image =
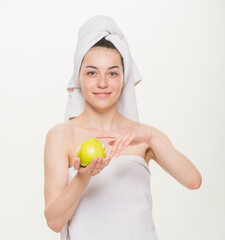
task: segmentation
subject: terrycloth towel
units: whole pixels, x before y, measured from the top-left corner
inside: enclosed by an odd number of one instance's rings
[[[76,210],[72,217],[60,232],[61,240],[158,240],[152,215],[152,201],[150,183],[150,169],[146,162],[141,156],[135,155],[121,155],[117,158],[113,158],[107,167],[103,169],[100,173],[93,177],[91,179],[83,194]],[[77,172],[77,170],[72,167],[68,169],[69,175],[68,184],[70,182]]]
[[[135,121],[139,122],[135,91],[135,86],[141,81],[141,77],[136,65],[133,59],[132,59],[128,44],[124,35],[119,28],[115,22],[111,17],[103,15],[98,15],[91,18],[81,26],[78,35],[78,39],[75,53],[74,58],[74,69],[73,74],[67,86],[67,90],[69,94],[67,103],[66,108],[65,117],[65,121],[69,121],[70,118],[75,117],[81,114],[84,110],[85,100],[83,96],[82,91],[78,83],[78,76],[81,62],[87,51],[96,43],[105,36],[105,39],[111,41],[118,50],[123,57],[124,65],[124,76],[125,84],[122,90],[120,98],[118,100],[117,105],[119,113],[128,118]]]

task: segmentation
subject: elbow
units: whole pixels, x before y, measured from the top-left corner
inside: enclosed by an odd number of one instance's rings
[[[202,183],[202,178],[200,174],[196,177],[194,178],[193,179],[191,183],[188,187],[190,190],[196,190],[200,188]]]
[[[60,225],[50,221],[47,221],[47,224],[50,229],[56,233],[57,233],[61,232],[62,228],[62,226],[60,226]]]
[[[62,230],[63,226],[55,221],[54,220],[50,220],[47,215],[47,211],[46,209],[44,213],[47,224],[50,229],[55,232],[58,233]]]

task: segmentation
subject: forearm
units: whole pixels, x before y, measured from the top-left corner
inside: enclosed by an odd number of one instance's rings
[[[202,179],[200,174],[198,170],[189,159],[176,149],[166,135],[162,133],[162,132],[155,129],[154,130],[149,141],[149,144],[153,152],[154,152],[155,158],[154,160],[166,171],[172,176],[180,183],[186,187],[190,189],[196,189],[200,187]]]
[[[60,232],[62,228],[67,222],[71,217],[76,210],[81,198],[83,193],[87,186],[91,178],[92,177],[86,177],[82,175],[79,173],[77,173],[62,193],[45,209],[45,215],[48,225],[52,230],[56,232]]]

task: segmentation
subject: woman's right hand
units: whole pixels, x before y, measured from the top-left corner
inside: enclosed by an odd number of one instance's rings
[[[111,159],[112,158],[105,159],[107,158],[102,158],[102,156],[98,157],[100,158],[94,158],[86,167],[82,167],[80,164],[80,158],[78,157],[75,158],[74,164],[74,168],[81,174],[88,177],[94,176],[101,172],[109,163]]]

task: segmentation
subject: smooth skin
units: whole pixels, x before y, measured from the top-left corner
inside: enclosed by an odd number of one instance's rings
[[[100,157],[84,168],[80,164],[80,159],[73,156],[74,167],[78,172],[68,185],[68,169],[70,152],[72,140],[75,136],[73,135],[74,129],[70,123],[59,123],[50,129],[46,136],[44,155],[45,181],[44,185],[45,201],[45,209],[44,213],[48,226],[55,232],[60,232],[65,225],[75,212],[83,193],[92,177],[101,172],[108,164],[111,159],[106,160]],[[100,130],[100,133],[111,130],[118,130],[125,121],[125,119],[118,111],[116,105],[118,99],[121,93],[122,87],[124,86],[123,77],[123,69],[120,54],[115,50],[97,47],[88,51],[83,59],[79,75],[79,80],[85,100],[85,108],[83,113],[77,117],[82,123],[83,128],[87,127]],[[112,92],[107,99],[100,99],[93,93],[106,90]]]
[[[91,119],[92,126],[101,129],[103,125],[104,126],[108,119],[116,119],[116,115],[119,121],[119,114],[116,108],[116,102],[119,98],[123,87],[125,83],[123,77],[123,68],[120,54],[116,50],[99,47],[96,47],[89,50],[84,59],[81,66],[78,82],[82,89],[82,92],[86,101],[85,109],[83,113],[80,117],[84,123],[84,119]],[[92,162],[86,167],[82,167],[80,164],[80,159],[76,158],[74,162],[74,168],[79,172],[86,176],[94,176],[99,173],[108,165],[112,158],[112,157],[107,158],[107,159],[100,157],[92,160]],[[93,93],[100,92],[105,92],[112,92],[109,99],[104,100],[104,99],[93,98]],[[107,107],[112,109],[108,116],[102,117],[101,124],[98,123],[99,117],[95,120],[95,114],[93,114],[94,111],[102,116],[107,111]],[[90,127],[90,123],[86,125]],[[109,123],[112,121],[108,121]]]
[[[148,125],[144,124],[139,124],[134,128],[130,130],[125,131],[121,133],[111,132],[95,136],[98,138],[111,138],[116,139],[109,142],[113,146],[109,157],[110,159],[114,156],[118,157],[123,150],[128,146],[138,144],[143,142],[148,144],[150,148],[149,150],[148,157],[154,160],[168,173],[173,177],[181,184],[186,187],[190,189],[196,189],[200,188],[202,182],[202,178],[200,173],[198,170],[189,159],[176,149],[170,140],[163,132],[158,129]]]
[[[79,81],[85,100],[85,107],[83,113],[76,117],[76,124],[85,129],[94,129],[96,133],[96,138],[111,138],[108,144],[112,147],[110,156],[106,159],[99,158],[94,160],[86,167],[80,166],[80,159],[74,156],[73,161],[77,173],[68,185],[68,176],[69,158],[71,155],[72,141],[76,136],[75,131],[71,123],[59,123],[49,130],[46,136],[44,155],[45,179],[45,216],[49,227],[56,232],[60,232],[64,226],[72,216],[76,210],[84,191],[88,185],[92,177],[100,173],[110,162],[113,156],[117,156],[129,146],[145,143],[149,146],[146,156],[146,160],[153,159],[166,171],[180,183],[190,189],[199,189],[202,180],[200,173],[187,157],[186,157],[175,148],[169,138],[160,130],[146,124],[138,123],[132,123],[119,113],[116,105],[124,85],[123,72],[123,68],[120,55],[116,50],[99,47],[95,47],[87,52],[82,63],[79,75]],[[106,98],[99,98],[93,93],[106,91],[112,93]]]

